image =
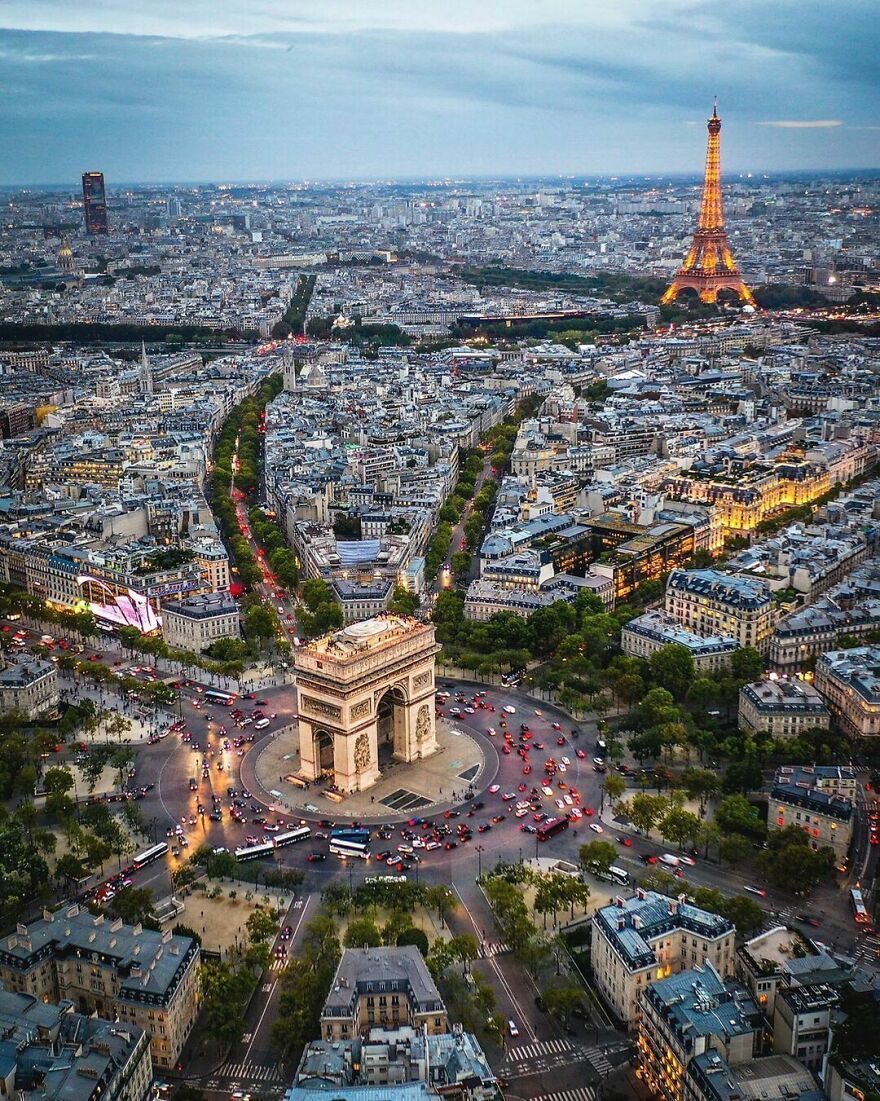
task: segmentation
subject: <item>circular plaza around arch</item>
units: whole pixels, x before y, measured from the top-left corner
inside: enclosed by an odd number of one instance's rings
[[[487,775],[497,770],[497,753],[470,733],[436,718],[434,669],[437,646],[432,625],[389,613],[342,629],[299,648],[295,655],[297,722],[279,731],[255,754],[255,781],[276,806],[307,816],[397,820],[434,807],[461,802],[488,782]]]

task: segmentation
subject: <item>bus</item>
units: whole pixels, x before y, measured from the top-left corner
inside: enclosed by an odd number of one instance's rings
[[[267,842],[236,849],[234,853],[236,860],[240,862],[272,856],[275,845],[271,842]]]
[[[630,875],[626,870],[616,866],[612,866],[607,869],[590,866],[588,870],[596,878],[606,882],[613,883],[618,885],[625,886],[630,883]]]
[[[569,827],[569,819],[566,817],[553,817],[539,824],[536,837],[541,841],[546,841]]]
[[[363,883],[375,883],[398,884],[407,882],[407,876],[402,874],[397,875],[392,874],[382,875],[366,876]]]
[[[213,689],[207,689],[204,693],[204,698],[206,702],[213,704],[217,704],[225,706],[231,706],[234,702],[236,698],[236,694],[232,694]]]
[[[135,869],[139,869],[150,863],[164,856],[168,853],[168,845],[166,841],[155,845],[147,849],[133,858],[132,865]]]
[[[285,832],[278,833],[274,839],[274,847],[278,848],[311,838],[311,829],[307,826],[301,826]]]
[[[331,839],[329,847],[330,852],[343,858],[347,858],[352,857],[366,860],[370,858],[369,842],[365,840],[362,841],[339,839]]]
[[[864,902],[864,898],[861,890],[857,888],[850,889],[850,901],[854,919],[857,924],[865,924],[870,922],[870,916]]]
[[[347,828],[341,827],[331,829],[330,836],[331,840],[341,840],[361,842],[369,842],[370,838],[370,830],[365,827],[353,827]]]

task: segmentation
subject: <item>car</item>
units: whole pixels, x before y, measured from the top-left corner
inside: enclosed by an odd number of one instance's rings
[[[285,941],[291,939],[293,932],[292,926],[287,925],[282,928],[280,935],[281,940]]]
[[[599,823],[595,822],[589,822],[589,828],[593,831],[599,834],[604,833],[604,829]]]
[[[561,724],[557,722],[553,722],[555,723],[552,723],[552,729],[559,731],[561,730]]]
[[[455,849],[458,847],[458,842],[451,840],[445,843],[443,847],[447,851]]]
[[[679,859],[681,863],[691,867],[696,866],[696,861],[693,857],[686,855],[680,855],[678,859]]]
[[[533,747],[537,750],[544,750],[545,744],[539,741],[533,743]]]
[[[765,889],[754,885],[744,885],[743,890],[749,893],[762,897],[766,897],[767,893]]]
[[[569,812],[569,819],[575,821],[579,821],[583,817],[580,809],[574,806]]]
[[[643,863],[650,865],[657,865],[657,856],[653,854],[641,854],[640,860],[641,859]]]
[[[497,733],[494,727],[490,727],[487,731],[487,735],[494,737]]]
[[[492,824],[496,825],[506,820],[506,816],[502,814],[493,816],[491,820]]]
[[[799,920],[814,928],[819,928],[822,924],[821,919],[810,914],[797,914],[798,920]]]
[[[502,795],[502,801],[507,802],[515,798],[515,793],[511,792],[507,792]]]
[[[263,825],[264,831],[274,833],[279,831],[280,827],[276,824],[267,823]]]
[[[513,1019],[508,1020],[507,1028],[508,1032],[511,1037],[517,1037],[519,1034],[519,1030]]]
[[[561,756],[561,762],[566,768],[570,766],[572,761],[566,756]]]
[[[478,833],[484,833],[488,831],[492,828],[490,823],[486,822],[482,823],[478,826]]]
[[[492,784],[488,789],[489,794],[497,794],[500,790],[500,784]]]
[[[618,836],[617,841],[626,847],[632,847],[632,841],[630,837],[626,836]]]

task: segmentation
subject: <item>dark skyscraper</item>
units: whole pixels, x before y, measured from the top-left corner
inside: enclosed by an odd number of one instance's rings
[[[104,177],[102,172],[88,172],[83,174],[82,179],[85,224],[87,233],[92,235],[108,233],[107,211]]]

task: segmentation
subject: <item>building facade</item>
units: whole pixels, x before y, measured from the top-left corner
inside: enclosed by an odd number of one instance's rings
[[[776,613],[769,589],[762,582],[735,576],[712,570],[676,570],[670,573],[666,587],[665,610],[679,624],[699,635],[734,637],[740,646],[764,650],[776,621]]]
[[[8,656],[0,670],[0,712],[17,712],[32,720],[56,708],[59,701],[59,693],[57,668],[53,663],[37,659],[24,654]]]
[[[449,1031],[447,1011],[420,951],[414,945],[390,948],[345,949],[321,1015],[321,1035],[327,1041],[343,1041],[365,1036],[374,1027],[393,1029],[405,1025],[432,1035]]]
[[[864,646],[843,650],[834,650],[820,656],[816,664],[815,686],[824,698],[833,716],[846,733],[859,737],[870,737],[880,734],[880,646]]]
[[[710,963],[722,974],[733,974],[735,927],[726,919],[688,904],[683,895],[676,899],[640,888],[632,898],[619,897],[613,903],[598,910],[593,920],[592,966],[596,985],[603,998],[618,1018],[633,1029],[638,1021],[639,996],[650,983],[684,969]]]
[[[812,729],[828,729],[830,722],[830,713],[818,691],[807,682],[794,680],[767,680],[746,684],[739,691],[739,729],[747,733],[752,732],[767,733],[775,737],[792,738]]]
[[[769,796],[768,827],[773,831],[795,826],[802,829],[809,835],[811,849],[829,847],[834,851],[837,867],[843,866],[847,859],[852,839],[856,785],[853,769],[839,766],[782,766],[776,772]]]
[[[42,917],[0,940],[0,981],[9,990],[53,1002],[68,1000],[82,1013],[103,1015],[118,1020],[120,1028],[129,1025],[145,1030],[150,1037],[153,1063],[160,1067],[173,1068],[195,1023],[200,999],[199,971],[200,953],[198,944],[188,937],[156,932],[89,913],[74,905],[54,914],[46,911]]]
[[[176,601],[169,601],[162,606],[162,636],[169,647],[200,654],[221,638],[240,638],[240,618],[238,605],[228,593],[219,592],[189,597]]]

